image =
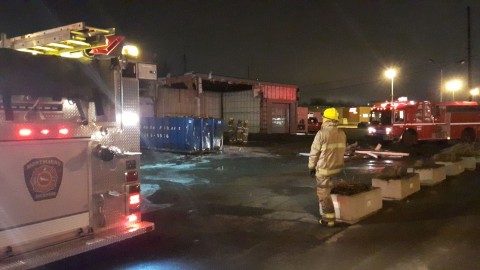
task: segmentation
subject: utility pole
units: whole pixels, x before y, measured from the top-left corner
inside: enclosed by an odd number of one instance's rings
[[[186,54],[184,54],[183,57],[184,71],[184,75],[187,71],[187,61]]]
[[[471,21],[470,12],[470,8],[468,5],[467,10],[467,50],[468,74],[467,88],[469,92],[472,88],[472,83],[471,64]],[[470,95],[469,98],[470,101],[474,100],[473,99],[472,95]]]

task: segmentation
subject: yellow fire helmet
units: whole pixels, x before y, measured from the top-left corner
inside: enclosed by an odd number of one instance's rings
[[[339,119],[339,115],[336,109],[334,108],[327,108],[323,113],[323,117],[333,120],[338,121]]]

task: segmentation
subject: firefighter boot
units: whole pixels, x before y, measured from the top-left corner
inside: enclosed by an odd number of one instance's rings
[[[335,225],[335,213],[324,213],[319,221],[319,225],[320,224],[324,226],[330,227],[334,227]]]

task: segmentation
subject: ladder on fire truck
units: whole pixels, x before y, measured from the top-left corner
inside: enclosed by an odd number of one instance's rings
[[[6,34],[1,33],[0,40],[0,48],[8,48],[30,53],[34,54],[53,55],[72,58],[92,57],[96,55],[110,55],[119,44],[124,40],[124,36],[115,36],[115,28],[103,29],[87,26],[83,22],[76,23],[42,31],[12,38],[7,38]]]

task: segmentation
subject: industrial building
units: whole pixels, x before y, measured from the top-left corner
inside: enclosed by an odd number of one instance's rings
[[[207,74],[189,73],[179,76],[169,76],[159,79],[154,90],[144,92],[141,99],[142,117],[186,117],[219,118],[227,121],[234,118],[234,123],[247,121],[249,133],[278,134],[295,134],[297,126],[296,119],[296,110],[298,99],[298,87],[294,85],[276,83]]]

